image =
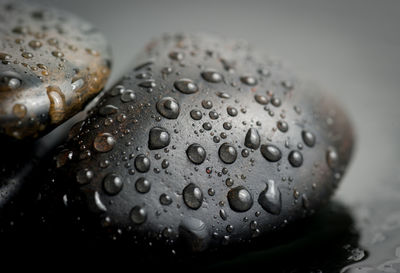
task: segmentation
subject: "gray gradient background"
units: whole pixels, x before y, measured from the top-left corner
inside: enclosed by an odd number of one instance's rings
[[[344,103],[354,121],[358,138],[357,148],[352,163],[335,197],[354,208],[355,217],[363,226],[361,230],[362,239],[360,243],[370,249],[371,257],[366,262],[375,266],[395,256],[395,248],[400,246],[400,195],[400,91],[399,87],[400,73],[400,1],[392,0],[381,1],[363,0],[324,1],[320,0],[290,1],[211,1],[165,1],[160,0],[136,1],[113,0],[91,1],[76,0],[62,1],[39,0],[36,2],[45,3],[71,11],[98,26],[110,41],[114,57],[114,68],[109,86],[113,83],[130,68],[135,54],[152,38],[164,32],[184,31],[189,32],[210,32],[230,37],[248,40],[271,56],[281,58],[287,66],[306,79],[315,80],[321,87],[334,94]],[[395,218],[398,229],[395,236],[382,242],[380,246],[371,243],[370,239],[381,227],[387,217]],[[393,204],[391,206],[379,205],[383,203]],[[379,249],[384,250],[385,254],[380,254]],[[363,224],[367,218],[368,224]]]

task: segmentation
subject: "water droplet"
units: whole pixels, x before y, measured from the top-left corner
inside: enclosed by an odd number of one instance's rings
[[[199,164],[203,163],[206,157],[206,153],[205,149],[199,144],[195,143],[189,146],[186,152],[188,157],[191,162],[195,164]]]
[[[289,124],[285,121],[280,120],[280,121],[277,122],[277,128],[282,132],[287,132],[289,128],[288,125]]]
[[[99,110],[99,114],[102,116],[106,117],[106,116],[114,114],[118,112],[118,108],[116,106],[112,105],[104,105],[106,106],[102,106]]]
[[[226,226],[226,230],[228,233],[232,233],[234,230],[234,226],[232,225],[228,225]]]
[[[12,56],[6,53],[4,53],[0,52],[0,60],[4,62],[9,62],[12,58]]]
[[[149,192],[151,187],[151,183],[146,179],[143,177],[136,179],[135,186],[136,190],[140,193],[145,193]]]
[[[279,107],[281,104],[281,100],[277,97],[272,97],[271,102],[272,105],[276,107]]]
[[[22,104],[18,104],[18,103],[14,105],[12,111],[14,115],[20,119],[24,118],[26,116],[27,110],[26,106]]]
[[[125,102],[130,102],[134,100],[136,96],[134,92],[131,90],[127,90],[123,92],[120,98],[122,102],[127,103]]]
[[[246,158],[247,157],[248,157],[250,153],[248,149],[243,149],[241,152],[242,157]]]
[[[71,85],[72,91],[76,92],[78,90],[83,87],[84,83],[85,83],[83,79],[78,79],[76,80],[72,82],[71,81]]]
[[[221,160],[225,163],[230,164],[234,162],[236,160],[237,156],[237,152],[233,145],[227,143],[223,143],[225,144],[222,144],[219,150],[219,156]]]
[[[148,79],[150,80],[146,80],[140,83],[139,84],[140,87],[147,88],[155,88],[157,86],[156,82],[152,79]]]
[[[315,145],[315,135],[312,133],[308,131],[302,131],[302,137],[303,141],[307,146],[312,147]]]
[[[125,88],[123,85],[118,85],[116,86],[110,91],[110,95],[113,96],[115,96],[123,94],[123,91],[124,93],[126,89]]]
[[[247,132],[245,138],[245,143],[244,141],[245,146],[251,149],[253,149],[255,150],[259,148],[260,144],[260,136],[258,130],[254,128],[250,128]]]
[[[225,99],[229,99],[231,97],[228,93],[222,92],[217,92],[216,95],[221,98]]]
[[[202,127],[206,130],[208,131],[212,129],[212,126],[210,122],[207,122],[203,123]]]
[[[23,55],[21,56],[27,59],[29,59],[33,58],[33,54],[29,52],[24,52],[20,55]]]
[[[185,187],[182,194],[183,194],[183,198],[186,205],[190,208],[195,210],[199,208],[202,204],[203,200],[203,194],[200,188],[195,185],[196,184],[191,183]]]
[[[186,242],[190,247],[193,252],[199,252],[205,250],[208,246],[210,236],[205,223],[197,218],[189,217],[185,217],[182,221],[179,226],[180,236],[184,238]]]
[[[207,81],[213,83],[218,83],[222,81],[223,80],[223,76],[218,72],[214,70],[210,69],[201,73],[202,77]]]
[[[257,85],[258,82],[256,78],[251,76],[244,76],[240,77],[240,79],[242,83],[250,86],[254,86]]]
[[[60,58],[64,57],[64,54],[62,52],[58,51],[53,51],[51,52],[54,57]]]
[[[294,150],[289,153],[288,159],[290,163],[293,167],[299,167],[301,166],[303,162],[303,158],[302,154],[298,151]]]
[[[99,211],[106,212],[107,210],[106,206],[103,203],[100,197],[100,196],[99,192],[95,191],[94,196],[94,201],[96,206]]]
[[[164,170],[165,169],[169,167],[169,161],[166,159],[164,159],[161,164],[161,166]]]
[[[326,158],[328,166],[333,169],[337,167],[338,165],[339,160],[339,156],[335,148],[331,147],[329,147],[326,153]]]
[[[209,117],[213,120],[218,119],[219,115],[216,111],[210,111],[209,113]]]
[[[107,152],[113,149],[114,146],[116,142],[115,138],[109,133],[99,133],[95,138],[93,144],[94,148],[99,152]]]
[[[76,181],[81,185],[87,184],[91,181],[94,176],[94,172],[87,168],[85,168],[77,172],[76,177]]]
[[[230,116],[234,117],[237,116],[238,112],[239,111],[235,108],[231,106],[228,106],[227,108],[227,112]]]
[[[198,87],[192,80],[188,79],[180,79],[174,82],[174,87],[179,91],[182,93],[187,94],[192,94],[197,92],[198,91]]]
[[[179,115],[180,111],[180,107],[178,103],[174,98],[170,97],[164,97],[157,102],[156,107],[158,112],[164,117],[170,119],[176,119]]]
[[[42,45],[42,43],[40,41],[36,40],[32,40],[27,44],[33,49],[37,49],[41,47]]]
[[[5,72],[0,75],[0,91],[9,91],[14,90],[20,87],[22,83],[16,73],[12,72]]]
[[[264,158],[271,162],[275,162],[280,160],[282,156],[281,152],[279,148],[275,146],[270,144],[265,144],[267,145],[261,145],[261,152]]]
[[[162,205],[170,205],[172,202],[172,198],[168,195],[164,193],[162,195],[161,193],[159,200]]]
[[[160,127],[155,127],[150,130],[149,137],[148,145],[151,150],[157,149],[161,149],[169,145],[170,141],[170,136],[168,132],[164,128]]]
[[[109,173],[103,180],[103,187],[105,192],[110,195],[115,195],[119,193],[122,189],[123,187],[123,183],[122,179],[118,175],[114,173]]]
[[[60,122],[65,119],[64,118],[66,113],[66,107],[65,96],[59,87],[53,86],[48,86],[47,89],[47,93],[50,103],[49,113],[51,120],[53,124],[56,124]]]
[[[274,180],[268,180],[266,186],[266,187],[260,194],[258,200],[259,203],[263,209],[272,214],[276,215],[280,214],[282,205],[281,197],[281,193]]]
[[[232,129],[232,124],[229,122],[224,122],[223,124],[223,128],[226,130],[228,130]]]
[[[233,186],[234,182],[235,181],[231,178],[227,178],[225,181],[226,186],[231,187]]]
[[[191,109],[190,115],[192,118],[192,119],[196,120],[200,120],[202,118],[202,114],[200,110],[194,109],[192,111]]]
[[[255,99],[259,104],[264,105],[268,104],[269,101],[267,97],[260,95],[256,94],[255,97]]]
[[[151,163],[149,158],[142,154],[139,154],[135,159],[135,163],[134,161],[135,166],[138,171],[143,173],[148,171],[150,168]]]
[[[224,209],[220,209],[219,213],[220,217],[224,220],[227,220],[227,215]]]
[[[169,57],[173,60],[177,61],[181,61],[183,60],[185,55],[184,54],[183,52],[173,51],[169,53]]]
[[[203,100],[201,103],[203,107],[203,108],[207,109],[211,109],[213,107],[213,103],[209,100]]]
[[[229,204],[232,210],[239,212],[243,212],[247,211],[252,207],[253,203],[253,199],[250,193],[246,188],[242,186],[239,186],[232,189],[228,192],[228,196],[227,196]]]
[[[130,212],[130,217],[131,221],[135,224],[141,224],[145,222],[147,218],[147,213],[145,209],[139,206],[134,206]]]

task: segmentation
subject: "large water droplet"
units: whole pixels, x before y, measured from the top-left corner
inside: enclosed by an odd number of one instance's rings
[[[262,154],[264,158],[271,162],[275,162],[280,160],[282,156],[281,152],[279,148],[275,146],[270,144],[265,144],[267,145],[261,145],[261,147],[260,149]]]
[[[168,195],[164,193],[162,195],[161,193],[159,200],[162,205],[166,205],[167,206],[171,204],[172,202],[172,198]]]
[[[183,198],[186,205],[190,208],[195,210],[199,208],[202,204],[203,200],[203,194],[200,188],[195,185],[196,184],[191,183],[185,187],[182,194],[183,194]]]
[[[53,124],[56,124],[60,122],[65,119],[64,118],[66,113],[66,104],[65,97],[63,93],[60,89],[59,87],[53,86],[48,86],[47,89],[47,93],[50,103],[49,115]]]
[[[145,193],[149,192],[150,188],[151,188],[151,184],[148,180],[143,177],[142,177],[138,179],[137,179],[135,183],[135,187],[137,191],[141,193]]]
[[[123,183],[122,179],[118,175],[114,173],[109,173],[103,180],[103,188],[106,193],[110,195],[115,195],[119,193],[122,189],[123,187]]]
[[[125,102],[130,102],[134,100],[136,96],[134,92],[131,90],[127,90],[122,93],[120,98],[122,102],[127,103]]]
[[[192,109],[194,110],[191,110],[190,115],[192,118],[192,119],[196,120],[200,120],[202,118],[202,114],[200,110],[196,109]]]
[[[250,148],[255,150],[259,148],[260,144],[260,136],[257,129],[253,128],[250,128],[246,134],[244,143],[246,147]]]
[[[94,147],[96,151],[101,152],[107,152],[113,149],[114,145],[115,145],[116,141],[113,136],[109,133],[99,133],[95,138],[93,144]]]
[[[150,159],[144,155],[142,153],[135,158],[135,166],[138,171],[143,173],[148,171],[150,168]]]
[[[281,197],[281,193],[274,180],[268,180],[266,186],[266,187],[260,194],[258,200],[259,204],[261,205],[263,209],[272,214],[276,215],[280,214],[282,205]]]
[[[302,137],[303,141],[307,146],[312,147],[315,145],[315,138],[314,134],[308,131],[303,130],[302,133]]]
[[[287,132],[289,128],[288,125],[289,124],[285,121],[280,120],[280,121],[277,122],[277,128],[282,132]]]
[[[227,108],[227,112],[230,116],[234,117],[237,116],[238,112],[239,111],[235,108],[231,106],[228,106]]]
[[[186,151],[189,160],[195,164],[199,164],[203,163],[206,157],[206,153],[205,149],[199,144],[195,143],[193,144],[191,144]]]
[[[246,188],[242,186],[239,186],[232,189],[228,192],[228,196],[227,196],[229,204],[232,210],[239,212],[244,212],[248,210],[252,207],[253,203],[253,199],[250,193]]]
[[[303,162],[303,158],[302,154],[298,151],[294,150],[295,151],[291,151],[288,156],[288,159],[290,163],[293,167],[299,167],[301,166]]]
[[[255,99],[259,104],[264,105],[268,104],[269,101],[268,98],[262,95],[260,95],[256,94],[255,97]]]
[[[179,91],[185,94],[192,94],[197,92],[198,90],[198,86],[190,79],[180,79],[174,82],[174,87]]]
[[[164,97],[158,101],[156,107],[158,112],[164,117],[170,119],[176,119],[179,115],[180,111],[180,107],[178,103],[174,98],[170,97]]]
[[[90,182],[94,176],[94,172],[87,168],[85,168],[77,172],[76,177],[76,181],[81,185],[82,185],[90,183]]]
[[[170,136],[166,129],[159,127],[155,127],[150,130],[149,137],[148,145],[151,150],[157,149],[161,149],[169,145],[170,141]]]
[[[201,103],[203,107],[203,108],[207,109],[211,109],[213,106],[213,104],[211,100],[203,100]]]
[[[237,152],[236,148],[232,145],[228,143],[224,143],[220,146],[219,151],[219,156],[220,158],[224,163],[231,164],[236,160],[237,156]]]
[[[130,217],[131,221],[135,224],[141,224],[145,222],[147,218],[147,213],[145,209],[139,206],[134,206],[130,212]]]
[[[185,239],[186,244],[189,246],[192,251],[198,252],[207,249],[210,237],[207,228],[206,224],[202,221],[196,218],[190,217],[185,217],[182,221],[179,226],[179,230],[181,237]]]

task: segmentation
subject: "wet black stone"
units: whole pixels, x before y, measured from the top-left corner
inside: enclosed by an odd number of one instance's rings
[[[236,245],[243,246],[242,242],[257,241],[268,234],[314,213],[330,198],[350,158],[352,142],[352,130],[347,118],[339,106],[320,92],[311,90],[288,72],[272,63],[263,64],[259,55],[242,44],[228,43],[218,38],[206,35],[166,35],[144,51],[144,59],[152,59],[152,64],[141,67],[125,77],[99,100],[100,106],[112,105],[117,108],[116,113],[101,115],[95,110],[74,132],[62,148],[72,152],[71,159],[64,160],[64,166],[57,168],[55,181],[47,184],[57,187],[63,209],[77,217],[70,204],[89,212],[90,226],[80,217],[81,226],[100,238],[112,238],[128,245],[142,244],[152,249],[163,249],[178,256],[189,252],[180,248],[186,246],[191,252]],[[118,175],[125,184],[118,194],[110,195],[103,186],[103,178],[110,173]],[[99,133],[112,137],[113,148],[100,153],[93,151],[93,141]],[[229,62],[229,69],[220,72],[227,78],[217,83],[209,82],[200,74],[209,68],[224,69]],[[90,179],[82,179],[83,183],[76,182],[77,173],[85,168],[93,172]],[[156,87],[150,92],[137,85],[148,79],[154,79]],[[119,98],[128,89],[136,94],[135,100],[125,103]],[[318,141],[312,148],[302,134],[304,130],[311,132]],[[169,52],[182,52],[185,59],[178,61],[170,59]],[[279,85],[285,80],[296,84],[292,91]],[[335,122],[327,126],[326,119],[335,112]],[[268,77],[259,73],[259,69],[269,69]],[[136,78],[143,73],[151,74],[151,78]],[[266,97],[254,99],[255,92]],[[117,119],[122,113],[124,118],[122,123]],[[295,108],[302,108],[301,114],[296,113]],[[171,73],[164,73],[166,66]],[[247,75],[255,78],[242,79]],[[285,121],[290,127],[279,120]]]

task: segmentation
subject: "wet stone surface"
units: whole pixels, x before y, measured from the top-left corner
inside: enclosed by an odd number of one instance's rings
[[[166,35],[160,39],[154,40],[138,58],[136,68],[103,96],[79,130],[63,146],[63,153],[72,153],[71,157],[59,163],[55,169],[55,192],[62,196],[67,210],[86,211],[97,219],[84,229],[116,238],[134,238],[138,242],[161,246],[174,252],[183,244],[193,251],[201,251],[250,241],[312,214],[327,202],[336,188],[350,158],[353,141],[351,127],[343,110],[331,97],[317,90],[308,88],[301,81],[281,67],[258,61],[257,52],[251,51],[246,44],[205,35]],[[270,72],[267,77],[257,71],[261,66]],[[236,65],[234,71],[221,60],[228,60]],[[329,126],[324,122],[328,116],[336,121]],[[289,88],[282,85],[283,80],[291,83]],[[166,73],[166,66],[176,73]],[[300,115],[295,106],[302,106]]]

